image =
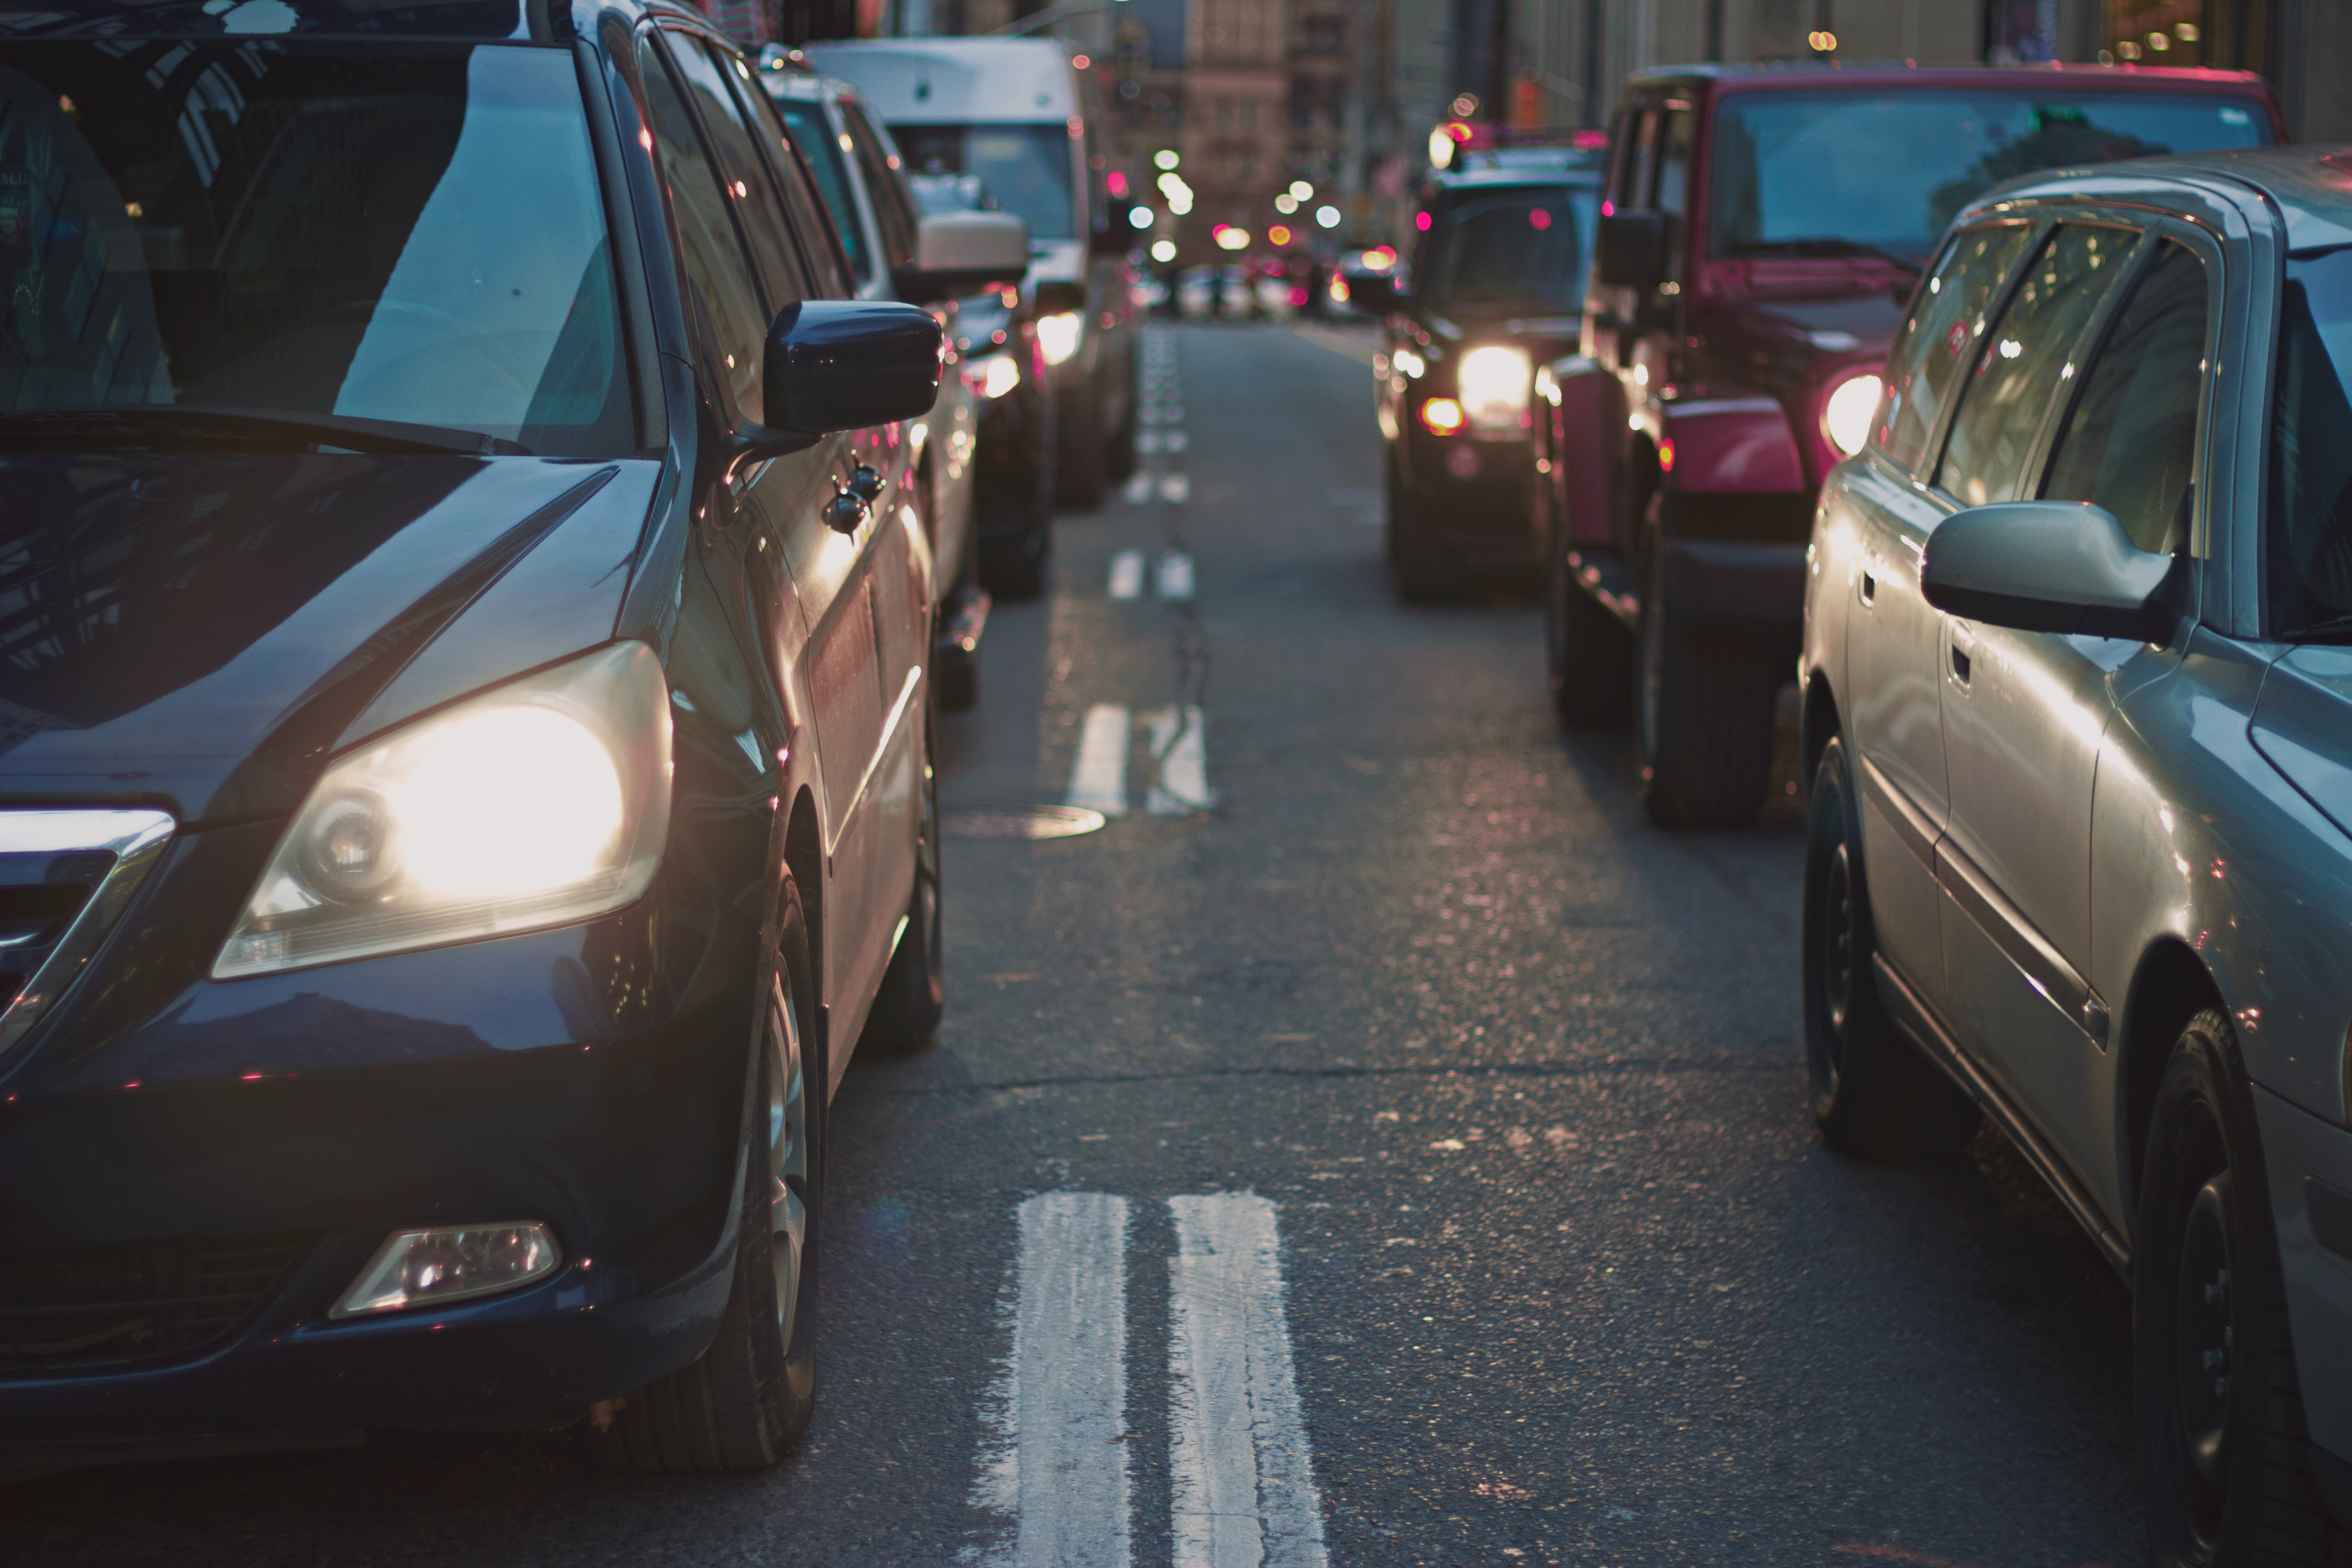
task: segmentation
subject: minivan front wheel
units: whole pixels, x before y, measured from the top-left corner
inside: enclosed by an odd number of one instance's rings
[[[2269,1565],[2339,1561],[2349,1544],[2313,1488],[2283,1276],[2253,1109],[2228,1016],[2208,1007],[2184,1026],[2166,1063],[2150,1121],[2134,1261],[2134,1362],[2142,1487],[2153,1561],[2160,1568],[2265,1568]]]
[[[730,1294],[712,1345],[692,1363],[614,1403],[608,1423],[591,1430],[592,1453],[605,1468],[628,1471],[713,1472],[761,1470],[773,1466],[806,1428],[814,1411],[824,1159],[825,1076],[807,1047],[814,1038],[806,928],[794,887],[786,882],[781,951],[762,1004],[759,1070],[742,1153],[744,1182]]]

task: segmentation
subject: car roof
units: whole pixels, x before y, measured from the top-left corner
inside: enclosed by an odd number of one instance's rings
[[[2238,96],[2268,96],[2268,89],[2257,73],[2201,68],[2079,65],[2058,62],[2035,66],[1956,65],[1922,67],[1894,60],[1855,63],[1804,60],[1778,62],[1712,63],[1654,67],[1633,77],[1631,87],[1710,85],[1717,91],[1864,90],[1892,87],[1988,87],[2009,89],[2063,82],[2065,91],[2126,92],[2163,89]]]
[[[866,103],[888,123],[1023,123],[1063,120],[1081,112],[1076,70],[1062,44],[1049,38],[927,37],[834,40],[812,42],[804,51],[816,67],[849,77],[862,89]]]
[[[2078,168],[2046,171],[2008,182],[1979,197],[1959,215],[1961,220],[2011,203],[2057,201],[2121,201],[2141,205],[2166,205],[2167,187],[2180,194],[2183,211],[2201,205],[2190,193],[2201,190],[2208,197],[2216,183],[2257,191],[2282,217],[2289,251],[2352,246],[2352,147],[2294,145],[2176,154]]]
[[[1433,186],[1448,191],[1466,191],[1550,185],[1597,186],[1605,176],[1605,169],[1595,165],[1570,168],[1512,166],[1495,168],[1433,171],[1429,177]]]
[[[274,36],[383,39],[557,42],[589,35],[601,16],[616,12],[632,21],[657,16],[714,29],[709,17],[677,0],[0,0],[0,36],[14,41],[35,38],[268,37]]]

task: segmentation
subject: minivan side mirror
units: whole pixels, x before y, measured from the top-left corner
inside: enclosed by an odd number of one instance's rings
[[[1607,287],[1647,289],[1660,281],[1664,267],[1664,216],[1654,211],[1628,211],[1602,216],[1598,223],[1595,260],[1600,281]]]
[[[973,295],[992,287],[1018,286],[1029,268],[1028,225],[1017,216],[998,212],[956,212],[929,215],[919,219],[916,253],[909,264],[892,268],[893,286],[901,300],[915,305]]]
[[[943,360],[944,331],[930,312],[904,303],[808,299],[787,306],[774,318],[763,348],[764,424],[742,424],[729,433],[730,467],[804,450],[823,435],[919,416],[933,407]]]
[[[1349,302],[1374,317],[1386,315],[1402,308],[1405,298],[1393,271],[1366,271],[1348,274]]]
[[[1979,506],[1957,512],[1936,526],[1919,563],[1922,595],[1936,608],[1985,624],[2021,630],[2125,637],[2151,642],[2168,641],[2177,617],[2168,592],[2177,558],[2137,550],[2112,513],[2087,502],[2035,500]]]

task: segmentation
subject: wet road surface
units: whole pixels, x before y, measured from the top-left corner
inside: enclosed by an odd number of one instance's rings
[[[603,1477],[547,1436],[381,1436],[361,1449],[58,1475],[0,1492],[0,1561],[12,1564],[1031,1564],[1894,1563],[2064,1568],[2137,1561],[2123,1289],[2020,1162],[1990,1137],[1948,1167],[1867,1167],[1826,1153],[1809,1129],[1797,1041],[1799,825],[1791,804],[1748,833],[1665,836],[1641,821],[1621,736],[1561,738],[1549,717],[1530,599],[1407,611],[1384,580],[1368,336],[1339,328],[1155,327],[1145,475],[1097,512],[1063,518],[1054,593],[992,618],[979,709],[941,721],[948,811],[1074,802],[1115,814],[1100,832],[1045,842],[950,837],[946,866],[951,1001],[941,1045],[921,1059],[854,1064],[835,1106],[820,1409],[803,1450],[773,1474],[731,1479]]]

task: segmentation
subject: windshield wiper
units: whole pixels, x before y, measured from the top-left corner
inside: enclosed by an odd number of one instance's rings
[[[1924,265],[1883,247],[1835,236],[1814,236],[1769,241],[1749,242],[1732,247],[1730,254],[1740,256],[1769,255],[1869,257],[1886,261],[1916,276],[1924,270]]]
[[[2285,640],[2293,642],[2352,640],[2352,615],[2340,615],[2321,619],[2285,635]]]
[[[143,404],[0,412],[0,449],[86,449],[92,441],[131,447],[197,447],[217,445],[302,449],[322,447],[374,454],[532,455],[516,443],[463,428],[332,415],[298,414],[191,405]]]

